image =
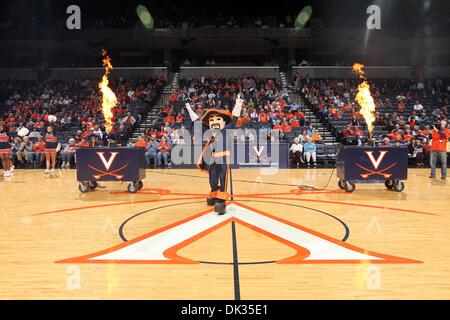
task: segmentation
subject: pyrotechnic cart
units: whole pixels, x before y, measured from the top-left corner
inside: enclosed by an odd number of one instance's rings
[[[403,191],[405,186],[404,181],[407,177],[408,151],[406,147],[370,147],[348,146],[344,146],[339,149],[336,162],[337,170],[337,177],[339,178],[338,187],[348,192],[353,192],[356,188],[356,183],[384,183],[386,188],[399,192]]]
[[[104,147],[96,148],[81,148],[76,151],[77,173],[77,180],[79,183],[79,190],[83,193],[95,190],[99,181],[124,181],[129,182],[127,189],[129,193],[135,193],[143,187],[142,181],[145,177],[145,164],[144,149],[140,148],[118,147],[114,148]]]

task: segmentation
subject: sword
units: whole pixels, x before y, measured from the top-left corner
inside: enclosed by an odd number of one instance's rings
[[[383,176],[386,179],[392,176],[392,174],[386,173],[382,173],[390,169],[396,165],[398,163],[394,163],[384,169],[377,171],[372,170],[365,167],[357,163],[355,164],[362,169],[370,173],[362,174],[360,174],[362,178],[363,178],[367,179],[369,176],[378,174]]]
[[[129,165],[127,164],[125,164],[125,165],[113,171],[109,172],[103,171],[94,167],[90,165],[88,165],[90,168],[102,174],[97,175],[93,175],[94,178],[98,180],[99,179],[104,176],[110,175],[116,177],[117,179],[121,179],[125,176],[124,175],[118,174],[115,173],[123,169]]]

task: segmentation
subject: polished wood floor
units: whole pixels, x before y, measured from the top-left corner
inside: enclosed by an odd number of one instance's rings
[[[335,173],[325,190],[315,191],[298,188],[298,184],[324,187],[331,173],[330,169],[301,169],[279,170],[241,169],[233,171],[235,202],[229,205],[242,220],[210,216],[204,199],[208,191],[207,176],[195,170],[148,170],[143,190],[136,194],[126,193],[126,183],[103,183],[104,188],[85,194],[79,193],[74,170],[58,170],[54,176],[46,176],[42,170],[16,170],[11,178],[0,178],[0,299],[354,299],[450,299],[450,182],[427,178],[430,172],[425,169],[411,169],[403,193],[386,190],[383,184],[358,184],[355,193],[349,194],[338,189]],[[215,224],[215,218],[224,221],[207,232],[196,234],[171,251],[173,261],[143,261],[134,257],[155,254],[155,246],[162,246],[175,237],[184,237],[179,231],[157,240],[157,236],[187,222],[196,222],[196,216]],[[344,248],[380,258],[379,262],[370,260],[344,261],[344,255],[338,248]],[[266,217],[268,226],[282,230],[294,228],[279,236],[254,226],[258,218]],[[317,236],[316,240],[296,246],[288,236],[289,231],[293,236]],[[331,245],[330,252],[321,252],[317,246],[321,239]],[[314,254],[330,255],[320,261],[306,260]],[[101,261],[102,255],[109,252],[118,257]],[[256,220],[242,221],[254,214]],[[309,246],[317,251],[298,249]],[[280,263],[290,257],[290,263]],[[155,238],[153,242],[139,242]]]

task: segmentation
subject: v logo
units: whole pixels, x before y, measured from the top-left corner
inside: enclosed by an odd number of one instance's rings
[[[104,156],[104,152],[96,152],[106,169],[106,170],[110,171],[109,170],[111,166],[114,161],[114,160],[119,152],[111,152],[111,155],[108,161],[106,160]]]
[[[376,160],[373,155],[373,151],[365,151],[365,152],[368,156],[375,170],[378,170],[378,168],[382,161],[384,157],[388,152],[389,151],[380,151],[380,154]]]
[[[232,221],[236,222],[295,249],[296,255],[276,261],[276,263],[293,264],[360,263],[364,261],[371,261],[375,263],[421,263],[419,261],[397,257],[365,250],[280,218],[236,202],[233,202],[227,206],[227,214],[219,216],[211,209],[125,242],[107,249],[84,256],[58,261],[56,263],[108,263],[112,262],[134,264],[194,264],[199,262],[177,255],[178,250]]]
[[[264,151],[264,146],[262,146],[258,149],[259,148],[255,146],[253,147],[256,153],[258,158],[261,156],[263,149]]]

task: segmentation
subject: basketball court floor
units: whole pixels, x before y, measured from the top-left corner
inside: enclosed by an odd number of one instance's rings
[[[332,169],[291,169],[287,170],[255,169],[233,169],[234,200],[229,203],[226,216],[217,216],[206,204],[205,198],[209,190],[207,176],[195,170],[167,169],[163,170],[148,170],[143,189],[134,195],[126,191],[127,183],[102,183],[105,188],[88,193],[79,193],[75,170],[59,170],[54,176],[45,176],[42,170],[16,170],[11,179],[0,178],[0,258],[0,299],[446,299],[450,298],[450,183],[428,178],[429,169],[410,169],[404,192],[389,191],[381,184],[357,184],[356,192],[348,193],[337,188],[335,173],[324,191],[297,187],[302,184],[321,188],[327,184]]]

